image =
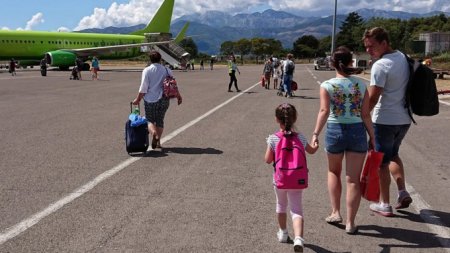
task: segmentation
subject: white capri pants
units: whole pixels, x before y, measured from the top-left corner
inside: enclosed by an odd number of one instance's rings
[[[276,213],[286,213],[288,205],[289,205],[292,219],[299,218],[303,217],[302,196],[302,189],[296,190],[287,189],[289,190],[281,189],[279,189],[274,186],[274,189],[276,197]]]

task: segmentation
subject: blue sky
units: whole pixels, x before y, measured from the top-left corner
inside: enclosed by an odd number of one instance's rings
[[[147,23],[164,0],[70,0],[16,0],[1,4],[0,13],[0,29],[18,30],[17,29],[54,31],[65,30],[69,31],[90,28],[101,28],[109,26],[128,26]],[[334,6],[334,0],[213,0],[175,0],[173,19],[183,15],[197,13],[212,10],[218,10],[227,12],[231,14],[261,11],[269,8],[286,11],[302,16],[327,16],[333,14]],[[338,0],[338,13],[347,13],[362,8],[368,8],[423,13],[437,10],[450,12],[450,0]]]

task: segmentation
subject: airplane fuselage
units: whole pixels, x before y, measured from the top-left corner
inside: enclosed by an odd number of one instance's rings
[[[0,60],[9,60],[13,58],[17,60],[41,60],[47,52],[68,49],[66,50],[88,48],[141,43],[145,40],[145,36],[135,35],[105,34],[93,33],[61,32],[29,31],[3,31],[0,31]],[[102,59],[117,59],[133,57],[140,54],[139,48],[132,48],[120,52],[116,51],[110,54],[102,56]]]

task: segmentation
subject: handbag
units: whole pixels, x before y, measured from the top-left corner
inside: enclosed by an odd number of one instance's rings
[[[167,68],[166,69],[167,75],[163,81],[163,93],[164,97],[171,98],[176,98],[180,96],[176,80],[175,79],[173,76],[169,75]]]
[[[265,87],[265,77],[266,76],[262,75],[261,80],[261,86],[264,87]]]
[[[378,173],[380,165],[381,165],[384,154],[382,152],[378,152],[374,150],[369,150],[361,176],[360,181],[360,188],[362,197],[369,201],[375,202],[379,201],[380,190],[379,177],[379,173]]]

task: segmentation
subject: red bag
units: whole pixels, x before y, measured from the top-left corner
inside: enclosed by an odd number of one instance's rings
[[[291,89],[292,91],[296,91],[298,88],[298,84],[294,81],[292,81],[291,84]]]
[[[384,155],[382,152],[378,152],[374,150],[369,150],[367,157],[361,176],[360,183],[360,187],[361,193],[363,198],[367,199],[368,201],[377,202],[379,201],[380,189],[379,180],[379,176],[378,172]]]
[[[265,87],[265,79],[264,74],[261,78],[261,86],[264,87]]]
[[[167,75],[165,79],[163,81],[163,95],[168,98],[177,98],[180,96],[178,88],[177,83],[174,77],[169,75],[167,68],[166,69]]]

